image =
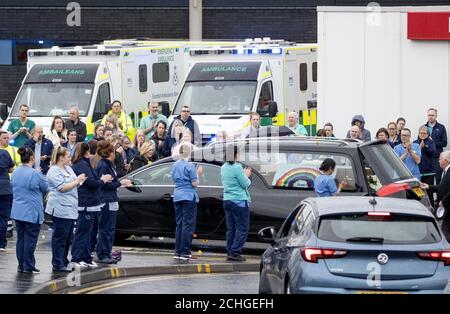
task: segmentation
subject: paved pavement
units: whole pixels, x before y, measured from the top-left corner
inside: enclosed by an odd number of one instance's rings
[[[51,229],[42,228],[36,252],[36,267],[41,270],[41,274],[27,274],[17,273],[17,262],[15,252],[15,238],[8,241],[7,252],[0,252],[0,293],[23,293],[47,282],[65,278],[66,274],[54,274],[51,269]],[[122,251],[122,261],[112,267],[129,268],[156,266],[175,266],[186,263],[177,261],[172,258],[173,239],[140,239],[129,241],[125,241],[126,247],[119,246],[114,248]],[[191,262],[186,262],[193,264],[224,264],[225,260],[225,255],[220,246],[224,242],[195,240],[197,247],[193,253],[199,258],[195,261]],[[259,255],[247,255],[248,263],[258,263]],[[256,244],[256,250],[254,247],[254,252],[261,252],[261,244]]]
[[[83,287],[72,287],[58,292],[58,294],[254,294],[258,293],[259,277],[258,272],[237,272],[235,273],[196,274],[159,275],[134,277],[112,280],[106,280],[84,285]]]

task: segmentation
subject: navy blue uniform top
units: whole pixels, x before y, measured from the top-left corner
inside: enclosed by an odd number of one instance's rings
[[[430,136],[434,142],[436,147],[436,152],[434,156],[437,157],[443,152],[443,148],[447,146],[447,135],[445,126],[437,122],[436,122],[433,128],[432,127],[432,132],[430,132]],[[426,126],[430,129],[428,122],[424,125]]]
[[[424,146],[421,150],[421,160],[419,164],[419,168],[420,172],[422,175],[427,174],[434,174],[436,170],[434,166],[433,159],[436,153],[436,147],[434,142],[429,136],[424,142]],[[420,145],[422,139],[418,139],[413,142]]]
[[[78,187],[78,207],[93,207],[102,204],[101,198],[103,182],[99,178],[97,174],[94,170],[90,164],[89,159],[83,158],[72,166],[73,170],[77,176],[83,173],[87,177],[82,186]]]
[[[117,190],[121,185],[118,179],[117,173],[112,162],[108,159],[102,158],[99,162],[96,169],[97,176],[100,177],[105,174],[110,174],[113,178],[112,182],[102,185],[102,189],[101,202],[104,203],[114,202],[118,202],[118,195]]]
[[[10,180],[9,171],[9,169],[14,167],[15,165],[8,151],[1,149],[0,150],[0,195],[12,195],[12,188]]]

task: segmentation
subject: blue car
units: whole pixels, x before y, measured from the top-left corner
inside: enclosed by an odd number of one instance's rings
[[[272,243],[261,257],[259,293],[324,293],[357,294],[426,293],[442,293],[446,286],[450,275],[450,246],[440,230],[432,213],[420,202],[395,198],[336,196],[338,197],[309,198],[304,200],[291,212],[278,232],[274,227],[261,228],[259,235],[262,241]]]

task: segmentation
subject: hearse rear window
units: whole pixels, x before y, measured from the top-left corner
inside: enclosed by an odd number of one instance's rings
[[[347,180],[348,185],[343,191],[355,191],[357,182],[353,163],[350,158],[344,155],[333,154],[318,152],[308,152],[300,153],[280,152],[276,153],[272,152],[246,152],[245,157],[245,163],[251,167],[263,177],[267,184],[275,188],[288,189],[314,189],[314,181],[320,174],[319,168],[324,159],[329,158],[333,159],[336,163],[336,168],[333,176],[336,181]]]

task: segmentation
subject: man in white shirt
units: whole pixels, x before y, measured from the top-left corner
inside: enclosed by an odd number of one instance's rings
[[[249,126],[243,130],[241,134],[241,138],[246,138],[250,136],[257,131],[260,127],[260,116],[258,113],[254,112],[250,113],[250,126]]]

